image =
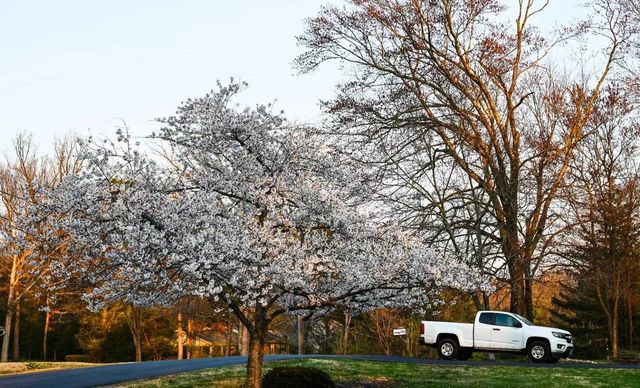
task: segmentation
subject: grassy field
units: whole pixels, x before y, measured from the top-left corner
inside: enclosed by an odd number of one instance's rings
[[[0,375],[16,374],[21,373],[25,373],[37,371],[50,370],[73,368],[89,367],[90,366],[103,365],[101,364],[96,364],[77,362],[38,362],[30,361],[28,362],[18,362],[0,363]]]
[[[610,369],[545,368],[515,367],[448,367],[395,363],[346,360],[299,360],[265,364],[265,372],[275,365],[311,366],[319,368],[329,373],[340,387],[392,388],[445,387],[546,387],[640,387],[640,371],[634,370]],[[243,387],[244,366],[230,367],[211,369],[130,383],[127,387],[211,387],[234,388]]]

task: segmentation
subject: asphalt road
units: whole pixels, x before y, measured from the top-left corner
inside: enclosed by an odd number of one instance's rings
[[[152,378],[160,376],[218,367],[242,364],[246,363],[246,357],[241,356],[183,360],[171,360],[152,362],[131,363],[44,372],[40,372],[0,377],[0,387],[37,387],[56,388],[89,387],[111,385],[133,380]],[[322,355],[274,355],[265,357],[265,361],[274,361],[304,358],[344,358],[348,359],[407,363],[442,366],[524,366],[542,368],[587,368],[610,369],[640,369],[640,365],[614,364],[572,364],[568,363],[546,364],[490,362],[450,361],[402,357],[397,356],[357,355],[344,356]]]

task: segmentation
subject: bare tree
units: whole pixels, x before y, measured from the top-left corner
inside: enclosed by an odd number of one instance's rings
[[[518,0],[513,22],[503,22],[504,7],[499,1],[445,0],[359,0],[346,7],[326,7],[314,18],[308,20],[306,32],[298,41],[309,50],[296,59],[302,72],[312,71],[325,61],[338,60],[346,66],[350,79],[338,86],[338,97],[324,104],[342,134],[349,137],[347,153],[376,167],[414,151],[422,155],[439,151],[444,154],[480,193],[491,228],[476,228],[477,232],[499,247],[511,292],[511,310],[531,318],[533,314],[531,284],[536,260],[547,236],[554,200],[562,186],[575,149],[585,134],[584,129],[599,94],[631,33],[622,9],[617,3],[601,0],[592,4],[596,12],[590,23],[563,29],[554,37],[540,35],[533,21],[547,9],[548,1]],[[596,33],[608,43],[598,71],[586,85],[582,80],[542,91],[530,86],[549,73],[545,60],[556,47],[588,32]],[[544,103],[555,124],[552,128],[537,126],[531,115],[531,105]],[[418,174],[423,170],[407,170],[407,175]],[[425,169],[431,159],[423,156]]]
[[[29,216],[28,211],[29,205],[33,204],[38,201],[36,191],[46,178],[47,173],[46,166],[38,162],[35,153],[35,147],[30,137],[26,135],[19,135],[14,141],[15,161],[7,160],[3,166],[0,175],[0,194],[3,206],[2,223],[4,239],[2,250],[3,259],[9,263],[6,267],[8,271],[7,298],[3,304],[6,311],[4,327],[6,332],[3,338],[0,362],[7,362],[12,328],[19,328],[18,314],[14,315],[18,310],[22,300],[46,272],[46,267],[33,268],[30,262],[31,257],[38,254],[31,249],[22,249],[17,245],[18,237],[23,231],[19,229],[22,219]],[[14,348],[19,346],[17,335],[14,341]]]
[[[41,202],[46,188],[59,183],[66,174],[78,172],[82,164],[79,151],[75,142],[70,137],[56,142],[54,158],[38,157],[31,137],[22,133],[14,141],[14,154],[12,158],[8,158],[0,168],[0,195],[2,206],[0,222],[2,242],[0,249],[0,257],[6,262],[7,278],[7,298],[2,305],[6,309],[5,322],[6,333],[2,343],[1,362],[8,361],[9,340],[13,324],[14,329],[14,358],[18,357],[19,341],[19,315],[20,303],[29,295],[44,290],[48,293],[54,292],[62,281],[50,275],[50,261],[66,258],[64,238],[52,243],[46,237],[47,224],[45,215],[36,213],[35,207]]]

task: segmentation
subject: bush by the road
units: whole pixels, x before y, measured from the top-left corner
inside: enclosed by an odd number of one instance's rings
[[[325,372],[319,369],[311,367],[291,366],[283,366],[273,368],[263,377],[262,388],[296,388],[300,387],[311,388],[334,388],[335,384],[329,375]]]

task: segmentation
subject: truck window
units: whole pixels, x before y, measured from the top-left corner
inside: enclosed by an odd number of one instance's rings
[[[521,321],[530,326],[534,326],[534,324],[525,318],[517,314],[514,314],[515,316],[521,320]]]
[[[516,319],[509,315],[503,314],[495,314],[495,325],[502,326],[511,327],[515,327],[514,322],[515,324]]]
[[[494,313],[481,313],[479,320],[480,323],[492,325],[494,324]]]

